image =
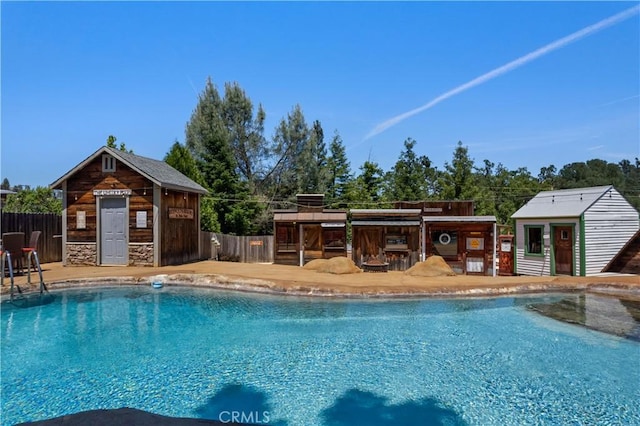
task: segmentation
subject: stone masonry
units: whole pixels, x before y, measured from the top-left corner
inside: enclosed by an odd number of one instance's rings
[[[67,243],[66,246],[66,260],[65,258],[66,265],[75,266],[93,266],[97,265],[97,245],[94,243]]]
[[[129,244],[129,265],[144,266],[153,266],[154,258],[154,243],[137,243],[135,244]]]

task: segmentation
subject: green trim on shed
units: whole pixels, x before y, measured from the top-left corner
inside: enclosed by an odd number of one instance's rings
[[[575,270],[576,260],[575,244],[576,232],[576,224],[573,222],[549,222],[550,233],[549,237],[550,241],[550,276],[557,276],[556,268],[555,255],[555,227],[571,227],[572,231],[571,252],[572,250],[572,276],[577,276],[579,272]],[[579,267],[582,269],[582,266]]]
[[[586,248],[585,235],[586,231],[585,228],[585,224],[584,211],[579,218],[580,232],[579,230],[580,246],[580,276],[586,276]]]

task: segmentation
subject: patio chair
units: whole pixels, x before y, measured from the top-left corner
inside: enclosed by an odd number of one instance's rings
[[[13,262],[15,266],[14,271],[19,272],[17,271],[23,272],[23,264],[22,260],[23,254],[22,250],[24,247],[24,233],[20,232],[11,232],[9,233],[3,233],[2,238],[3,250],[9,253],[10,257]]]
[[[22,252],[25,258],[26,256],[27,268],[27,272],[30,273],[31,266],[37,256],[37,248],[38,242],[42,231],[32,231],[30,236],[30,240],[28,246],[22,248]],[[38,265],[34,263],[34,271],[36,270]]]

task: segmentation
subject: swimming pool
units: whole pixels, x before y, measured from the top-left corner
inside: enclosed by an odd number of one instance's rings
[[[239,420],[280,425],[413,424],[640,424],[640,342],[568,324],[545,317],[528,307],[561,303],[567,296],[434,300],[330,300],[229,293],[215,289],[125,287],[59,291],[51,303],[21,309],[4,302],[1,311],[2,424],[49,418],[85,410],[126,406],[171,416],[207,418],[224,421]]]

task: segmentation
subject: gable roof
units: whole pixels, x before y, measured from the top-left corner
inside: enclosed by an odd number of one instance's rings
[[[52,189],[60,188],[63,181],[68,179],[82,169],[97,157],[103,154],[109,154],[162,188],[205,194],[209,193],[206,189],[165,162],[133,154],[109,147],[103,146],[71,170],[50,185]]]
[[[609,191],[613,189],[612,185],[604,186],[547,191],[540,192],[510,217],[515,219],[528,218],[579,217],[597,201]]]

